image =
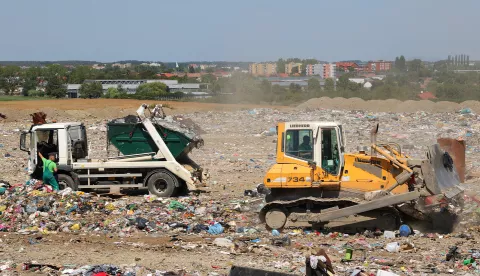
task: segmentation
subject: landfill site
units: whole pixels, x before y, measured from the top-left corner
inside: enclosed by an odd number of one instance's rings
[[[459,103],[420,101],[365,101],[360,99],[320,98],[310,100],[297,106],[274,106],[177,102],[146,102],[131,100],[83,99],[0,102],[0,275],[340,275],[480,275],[480,114],[480,103],[473,101]],[[57,164],[59,192],[43,181],[40,153],[47,157],[52,151]],[[39,137],[45,133],[50,136],[41,141]],[[72,128],[78,131],[74,139]]]

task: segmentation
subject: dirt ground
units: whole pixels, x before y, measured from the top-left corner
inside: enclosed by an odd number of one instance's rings
[[[368,269],[381,269],[390,264],[404,275],[420,275],[433,272],[428,263],[437,265],[439,273],[446,275],[448,270],[455,268],[454,264],[446,264],[443,260],[449,246],[456,244],[466,249],[478,248],[477,240],[452,236],[413,237],[416,249],[410,253],[389,253],[382,249],[370,250],[367,261],[358,261],[350,264],[340,263],[344,253],[342,246],[350,242],[361,242],[362,236],[326,236],[306,235],[292,236],[292,246],[271,248],[268,244],[269,231],[257,235],[264,241],[251,253],[233,253],[210,245],[215,236],[205,235],[180,235],[180,241],[173,241],[171,235],[136,235],[132,237],[119,237],[113,234],[78,234],[60,233],[53,235],[36,236],[13,233],[0,233],[0,262],[8,260],[20,263],[30,261],[59,265],[112,264],[140,264],[150,268],[165,270],[183,269],[203,275],[226,275],[231,265],[241,265],[285,272],[301,275],[304,257],[319,247],[328,248],[328,252],[339,275],[348,275],[346,269],[358,266]],[[338,120],[347,125],[348,151],[356,150],[358,145],[368,145],[369,131],[374,116],[384,124],[379,139],[400,141],[401,146],[408,145],[412,155],[420,154],[420,147],[445,134],[456,137],[465,132],[461,127],[467,121],[474,134],[480,127],[475,118],[465,120],[452,113],[438,114],[409,113],[405,114],[370,113],[369,109],[350,102],[330,106],[341,110],[324,110],[330,107],[325,101],[317,99],[296,108],[274,106],[172,102],[166,103],[174,109],[166,109],[167,114],[183,114],[201,127],[204,133],[205,146],[192,152],[190,157],[211,173],[207,197],[223,201],[227,205],[234,200],[251,200],[243,196],[244,190],[253,188],[262,181],[265,173],[274,162],[276,136],[265,134],[280,121],[297,120]],[[145,101],[97,99],[93,100],[69,99],[14,102],[0,102],[0,112],[8,116],[6,120],[0,120],[0,160],[5,168],[0,178],[15,183],[22,183],[26,177],[26,155],[18,149],[19,131],[30,126],[30,113],[42,111],[48,114],[47,119],[61,122],[72,121],[83,121],[88,129],[88,136],[91,141],[91,155],[100,158],[106,156],[104,124],[109,120],[131,114]],[[468,160],[471,171],[476,169],[480,151],[477,138],[473,137],[469,145]],[[368,244],[383,247],[388,240],[366,239]],[[459,106],[453,103],[450,112]],[[364,112],[356,112],[361,109],[368,110]],[[249,213],[254,213],[253,206]],[[395,240],[402,242],[405,238]],[[228,233],[221,236],[229,237]]]

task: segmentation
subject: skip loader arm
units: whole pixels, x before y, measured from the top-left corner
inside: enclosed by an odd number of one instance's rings
[[[142,123],[157,146],[159,150],[154,157],[154,159],[164,159],[167,161],[165,166],[169,171],[173,173],[179,178],[185,181],[187,186],[190,191],[197,190],[194,181],[192,174],[183,166],[179,163],[177,161],[172,154],[160,135],[155,127],[149,118],[145,115],[145,111],[149,106],[145,104],[142,104],[137,111],[137,114],[141,120]],[[154,112],[157,112],[157,106],[154,110]]]

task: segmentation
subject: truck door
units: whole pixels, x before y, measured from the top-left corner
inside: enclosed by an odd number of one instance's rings
[[[35,170],[37,163],[37,157],[36,140],[35,142],[36,135],[32,134],[32,132],[28,131],[26,131],[21,134],[20,141],[20,149],[23,151],[27,152],[29,156],[28,159],[28,165],[27,169],[29,174],[32,174]]]

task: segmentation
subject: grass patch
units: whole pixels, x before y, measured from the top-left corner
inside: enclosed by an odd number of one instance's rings
[[[50,98],[42,97],[37,97],[19,96],[9,96],[3,95],[1,96],[0,97],[0,102],[3,101],[24,101],[39,100],[43,100],[48,99]]]

